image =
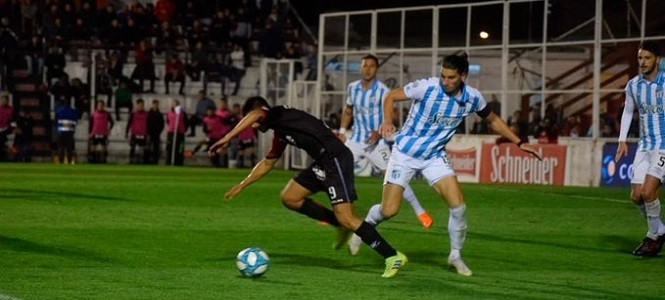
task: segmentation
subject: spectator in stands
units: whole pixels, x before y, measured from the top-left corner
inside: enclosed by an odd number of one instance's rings
[[[151,108],[148,113],[147,120],[148,147],[149,151],[149,156],[148,163],[157,164],[161,156],[161,134],[165,126],[164,116],[159,109],[159,100],[153,100]]]
[[[169,84],[171,81],[176,82],[180,82],[179,94],[184,96],[185,74],[185,68],[183,63],[179,58],[177,53],[173,53],[168,55],[165,66],[165,74],[164,79],[165,89],[165,93],[169,95]]]
[[[8,160],[7,143],[8,139],[8,135],[12,133],[12,123],[14,120],[14,112],[13,108],[9,104],[9,96],[6,94],[2,94],[0,97],[0,161],[4,161]]]
[[[269,58],[276,58],[280,57],[283,53],[284,49],[284,42],[281,33],[275,28],[275,24],[272,22],[267,22],[263,31],[260,35],[259,40],[259,51],[262,56]]]
[[[154,11],[156,18],[159,22],[170,22],[175,14],[176,9],[175,4],[173,0],[158,0],[155,5]]]
[[[72,29],[75,25],[76,19],[77,18],[76,13],[74,10],[74,8],[71,3],[65,3],[62,11],[59,16],[59,20],[60,19],[62,24],[62,28],[66,31],[68,31]]]
[[[154,89],[156,76],[155,75],[155,66],[153,60],[153,55],[151,47],[148,40],[142,40],[138,46],[135,51],[135,58],[136,66],[132,74],[131,79],[136,80],[138,79],[140,88],[143,90],[145,86],[143,84],[145,79],[150,80],[150,88],[147,92],[151,93],[155,93]]]
[[[236,117],[229,108],[228,103],[228,99],[223,95],[219,100],[218,104],[219,104],[218,108],[215,112],[215,115],[219,116],[221,122],[221,126],[220,131],[221,136],[219,136],[218,140],[227,134],[232,129],[231,125],[232,125]],[[221,161],[221,167],[228,167],[228,149],[224,149],[219,152]],[[211,143],[210,146],[215,143]]]
[[[45,65],[47,68],[47,84],[50,86],[53,79],[56,78],[62,78],[63,74],[67,79],[68,77],[67,73],[64,71],[66,66],[66,61],[65,56],[56,45],[54,44],[50,46],[49,51],[45,59]]]
[[[250,20],[248,15],[243,7],[238,7],[236,15],[231,15],[232,29],[230,32],[230,37],[233,42],[240,45],[243,49],[247,49],[249,39],[252,33],[252,28]]]
[[[507,119],[507,124],[516,135],[522,140],[528,140],[528,131],[529,125],[524,115],[521,110],[514,111],[512,116]]]
[[[146,142],[147,138],[148,113],[145,109],[144,100],[140,98],[136,101],[137,108],[130,115],[125,132],[125,139],[130,138],[130,146],[129,159],[130,164],[147,163],[149,153]],[[136,148],[139,147],[143,150],[142,158],[136,157]]]
[[[190,137],[195,136],[195,127],[200,124],[202,124],[203,118],[207,109],[210,108],[216,109],[216,105],[212,99],[208,98],[204,90],[200,90],[198,93],[198,101],[196,106],[196,110],[194,114],[192,114],[189,120],[190,132]]]
[[[72,96],[72,92],[71,87],[68,80],[66,76],[62,75],[50,88],[50,92],[53,96],[56,103],[60,101],[69,103]]]
[[[122,44],[127,47],[134,48],[138,46],[139,42],[145,38],[144,33],[137,25],[135,20],[131,16],[126,22],[125,28],[123,28],[123,34],[124,32]]]
[[[59,16],[58,5],[56,4],[50,4],[48,11],[43,12],[42,15],[41,24],[42,28],[41,32],[44,36],[49,42],[55,35],[56,28],[55,21]]]
[[[92,7],[89,1],[86,1],[82,3],[81,9],[78,12],[78,16],[82,19],[83,23],[89,28],[90,33],[94,36],[98,36],[99,32],[99,17],[97,12]],[[110,23],[110,19],[109,22],[101,24],[105,25]]]
[[[191,63],[185,67],[188,74],[193,81],[199,81],[201,77],[201,72],[204,72],[208,67],[210,65],[209,54],[205,48],[203,42],[200,41],[196,43],[195,48],[192,52],[191,57]]]
[[[195,20],[192,25],[192,27],[187,29],[186,34],[189,45],[194,45],[200,41],[206,44],[209,40],[209,36],[208,27],[198,20]]]
[[[43,74],[44,60],[44,46],[42,42],[42,38],[38,35],[33,35],[28,44],[24,47],[25,55],[26,62],[28,71],[31,75],[35,77],[39,76]]]
[[[162,22],[158,31],[156,35],[156,45],[158,53],[165,51],[168,53],[170,50],[175,49],[178,44],[179,37],[176,31],[172,26],[170,22]]]
[[[294,44],[293,44],[288,47],[287,48],[285,53],[284,54],[283,58],[293,60],[294,62],[294,80],[298,78],[303,72],[303,66],[301,58],[302,57],[301,55],[296,48]]]
[[[38,28],[37,27],[36,17],[38,12],[38,5],[31,0],[24,0],[21,5],[20,9],[21,13],[21,23],[23,31],[23,34],[27,35],[31,35],[37,32]]]
[[[97,15],[97,24],[99,27],[99,31],[105,35],[109,34],[107,33],[109,32],[103,32],[108,29],[107,28],[112,22],[114,20],[117,18],[117,15],[114,8],[113,9],[113,5],[109,4],[110,5],[106,5],[104,9],[100,11]],[[116,23],[116,25],[118,24],[120,23]]]
[[[57,134],[57,149],[55,161],[60,163],[75,164],[75,141],[74,139],[77,122],[80,114],[76,110],[72,109],[70,105],[65,102],[59,101],[57,104],[55,111],[55,118],[54,122]]]
[[[107,44],[107,49],[112,48],[119,48],[122,53],[122,57],[126,56],[127,50],[124,46],[125,34],[121,26],[120,22],[117,18],[113,18],[110,23],[110,25],[103,25],[102,28],[104,28],[106,44]]]
[[[90,95],[89,91],[90,89],[88,85],[82,82],[82,80],[78,78],[71,79],[70,90],[71,96],[74,100],[74,106],[78,113],[79,120],[84,112],[89,112],[90,108]]]
[[[576,138],[582,135],[583,136],[584,131],[579,116],[573,115],[575,116],[569,116],[566,120],[566,122],[563,129],[562,130],[561,135]]]
[[[121,120],[120,115],[120,108],[128,108],[128,115],[133,111],[133,94],[131,90],[127,86],[125,82],[120,82],[119,86],[114,93],[115,97],[115,112],[116,120],[119,121]]]
[[[309,70],[305,78],[305,80],[312,81],[317,79],[318,71],[318,61],[317,46],[315,45],[308,45],[307,48],[307,55],[306,59]]]
[[[542,121],[540,126],[538,130],[538,135],[533,137],[539,140],[537,142],[544,144],[557,144],[558,142],[559,129],[550,118],[546,116]]]
[[[168,113],[167,118],[168,125],[166,150],[167,154],[166,163],[169,165],[183,166],[184,162],[184,151],[185,133],[187,129],[187,115],[180,105],[179,100],[173,99],[171,108]]]
[[[210,26],[210,33],[213,41],[217,47],[222,47],[226,45],[230,40],[230,35],[233,25],[228,17],[223,10],[219,10],[213,17]]]
[[[489,132],[489,127],[486,121],[480,117],[476,116],[471,130],[471,134],[488,134]],[[512,126],[510,130],[513,130]]]
[[[238,151],[239,151],[237,163],[237,167],[241,168],[254,166],[256,161],[256,150],[255,146],[256,142],[256,136],[257,134],[255,129],[251,127],[239,132],[238,139]],[[331,127],[334,128],[339,128],[337,127]]]
[[[114,121],[109,112],[105,110],[105,105],[103,101],[97,101],[95,110],[92,115],[90,120],[89,131],[90,146],[88,156],[88,161],[92,163],[106,163],[108,154],[108,137],[114,125]]]
[[[233,44],[233,51],[229,54],[230,64],[230,76],[231,80],[235,83],[234,89],[232,93],[235,96],[238,92],[241,85],[242,78],[246,75],[245,64],[245,53],[242,48],[239,44]]]

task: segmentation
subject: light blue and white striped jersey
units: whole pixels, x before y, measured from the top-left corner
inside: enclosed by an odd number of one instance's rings
[[[418,159],[427,159],[444,155],[446,145],[456,131],[459,125],[467,115],[483,109],[486,105],[486,101],[480,92],[466,84],[463,86],[460,96],[456,98],[448,96],[438,77],[432,77],[408,83],[404,88],[405,95],[413,100],[408,117],[401,130],[396,135],[396,145],[401,152]]]
[[[636,76],[628,82],[625,89],[626,93],[626,101],[632,101],[638,109],[640,124],[640,139],[638,145],[638,150],[648,150],[665,149],[665,98],[664,94],[665,86],[665,70],[661,69],[653,82],[648,81],[642,74]]]
[[[384,99],[390,90],[385,84],[375,79],[368,89],[363,89],[362,84],[362,80],[358,80],[348,84],[346,104],[353,107],[353,132],[350,139],[357,142],[364,143],[370,136],[371,131],[377,131],[383,120],[383,105]]]

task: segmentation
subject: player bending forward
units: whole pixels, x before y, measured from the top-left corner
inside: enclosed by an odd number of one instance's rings
[[[228,146],[231,140],[244,130],[252,126],[263,132],[273,128],[274,134],[271,148],[267,156],[256,165],[247,177],[224,194],[226,199],[231,199],[252,183],[257,181],[274,168],[285,149],[288,143],[306,151],[314,160],[313,164],[289,181],[281,193],[282,203],[289,209],[305,215],[313,219],[325,222],[338,228],[338,238],[333,246],[336,250],[344,244],[352,231],[385,258],[385,270],[382,277],[393,277],[408,261],[405,255],[397,251],[376,231],[375,227],[365,222],[353,213],[353,202],[357,199],[354,182],[354,166],[352,154],[322,121],[302,111],[282,106],[270,107],[265,99],[258,97],[252,97],[247,100],[243,108],[243,119],[226,135],[209,149],[210,156]],[[318,191],[326,191],[330,200],[332,211],[307,197]]]

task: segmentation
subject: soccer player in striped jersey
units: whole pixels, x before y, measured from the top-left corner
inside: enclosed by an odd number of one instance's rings
[[[343,112],[339,131],[340,137],[347,147],[352,151],[355,163],[364,157],[375,167],[383,172],[386,170],[393,140],[387,140],[381,139],[377,129],[383,120],[383,102],[390,89],[375,77],[379,68],[378,58],[373,55],[366,55],[361,62],[361,71],[362,79],[353,82],[348,85],[347,92],[346,106]],[[411,187],[407,184],[404,188],[404,198],[413,208],[422,225],[427,228],[431,227],[433,223],[432,217],[421,205]],[[353,132],[347,140],[345,133],[352,118],[353,120]]]
[[[465,241],[467,226],[465,214],[466,208],[459,183],[446,155],[445,147],[465,117],[472,112],[487,120],[493,130],[517,145],[521,150],[541,159],[540,154],[526,142],[513,133],[503,120],[489,109],[483,96],[479,91],[465,83],[469,65],[466,54],[446,56],[443,60],[440,77],[433,77],[412,82],[403,87],[391,91],[384,101],[384,118],[380,127],[381,136],[387,137],[395,134],[395,127],[392,122],[393,106],[396,101],[413,100],[409,115],[401,130],[397,133],[396,140],[385,175],[382,202],[378,209],[370,210],[368,215],[369,223],[378,225],[382,221],[398,214],[404,189],[416,172],[420,171],[434,189],[448,205],[450,212],[448,226],[451,248],[447,263],[456,269],[457,273],[466,276],[471,276],[472,272],[461,259],[461,250]],[[351,252],[358,249],[350,248]]]
[[[621,121],[619,141],[615,158],[617,162],[627,153],[628,149],[626,142],[627,135],[635,108],[637,107],[640,121],[640,137],[637,150],[633,164],[633,176],[631,182],[631,199],[646,220],[648,229],[646,236],[632,254],[639,256],[655,256],[660,252],[665,241],[665,226],[660,218],[661,208],[659,200],[659,189],[665,179],[665,98],[663,94],[665,89],[665,70],[658,68],[661,57],[660,47],[654,42],[648,41],[639,45],[638,54],[639,74],[630,80],[625,87],[625,105]]]

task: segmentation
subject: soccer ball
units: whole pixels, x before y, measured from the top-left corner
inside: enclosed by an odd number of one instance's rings
[[[258,277],[264,274],[268,268],[270,259],[269,258],[265,251],[258,247],[249,247],[239,252],[237,256],[236,263],[237,268],[242,275],[246,277]]]

